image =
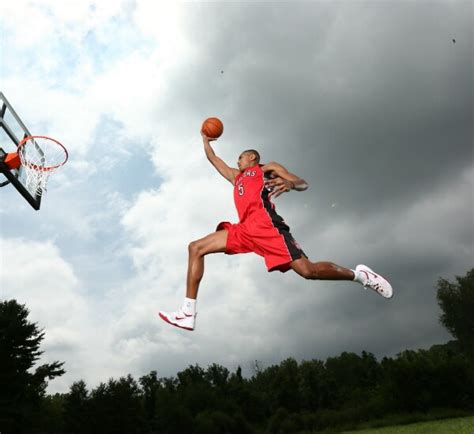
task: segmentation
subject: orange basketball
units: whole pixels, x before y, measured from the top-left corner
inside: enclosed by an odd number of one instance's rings
[[[213,138],[217,138],[221,136],[223,132],[223,124],[219,119],[215,117],[212,117],[205,120],[202,125],[202,130],[204,134],[208,137]]]

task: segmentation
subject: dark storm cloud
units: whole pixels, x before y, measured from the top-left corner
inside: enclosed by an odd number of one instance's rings
[[[203,68],[214,69],[215,77],[207,75],[199,87],[209,100],[225,98],[231,105],[228,122],[248,131],[267,158],[288,161],[313,181],[331,182],[330,196],[335,195],[354,209],[361,205],[365,210],[372,198],[390,202],[425,193],[472,163],[472,5],[468,3],[365,2],[328,4],[303,2],[299,4],[221,5],[217,7],[200,6],[198,22],[204,37],[202,52]],[[217,76],[221,68],[225,70],[224,77]],[[454,34],[459,43],[451,43]]]

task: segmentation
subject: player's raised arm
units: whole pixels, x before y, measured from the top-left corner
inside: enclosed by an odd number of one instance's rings
[[[305,180],[289,172],[285,167],[278,163],[274,162],[270,162],[262,167],[263,172],[272,172],[273,178],[267,181],[266,185],[272,188],[271,196],[276,197],[287,191],[294,190],[299,191],[303,191],[307,189],[309,185]]]
[[[240,173],[238,169],[231,168],[219,157],[215,153],[213,149],[210,145],[210,141],[214,141],[215,139],[207,137],[202,131],[201,135],[203,139],[205,153],[208,159],[211,163],[221,175],[233,184],[236,176]]]

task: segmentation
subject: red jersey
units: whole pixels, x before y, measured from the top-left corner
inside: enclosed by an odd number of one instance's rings
[[[275,207],[268,197],[269,191],[265,186],[264,172],[262,170],[260,164],[246,169],[246,170],[235,177],[234,192],[234,200],[240,222],[244,222],[248,217],[258,211],[267,210],[267,211],[272,210],[274,211]]]
[[[236,176],[234,186],[234,201],[239,217],[239,223],[233,224],[226,222],[222,222],[218,225],[217,230],[228,230],[228,235],[226,245],[226,254],[232,254],[253,252],[264,257],[269,271],[278,270],[284,272],[290,269],[291,262],[304,256],[306,256],[290,233],[290,229],[281,216],[276,213],[274,204],[270,200],[269,195],[270,191],[265,187],[264,173],[259,164],[247,169]]]

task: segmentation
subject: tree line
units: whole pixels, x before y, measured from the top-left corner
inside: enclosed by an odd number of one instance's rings
[[[456,282],[439,279],[437,296],[442,312],[440,319],[455,339],[445,344],[432,346],[429,350],[403,351],[395,357],[378,359],[372,354],[364,351],[360,354],[345,352],[336,357],[300,361],[289,358],[278,364],[264,368],[256,363],[253,375],[245,378],[240,367],[232,372],[216,363],[204,368],[198,365],[190,366],[172,377],[160,377],[155,370],[137,379],[130,375],[102,383],[90,391],[84,381],[74,382],[67,393],[48,395],[46,389],[48,381],[64,373],[63,364],[56,362],[33,368],[41,353],[40,345],[45,333],[27,320],[28,310],[13,300],[0,302],[0,433],[5,434],[46,434],[107,433],[170,434],[185,432],[194,434],[259,433],[310,433],[328,429],[350,428],[364,421],[382,419],[391,414],[422,414],[441,409],[474,412],[474,272],[474,268],[462,277],[456,277]]]

